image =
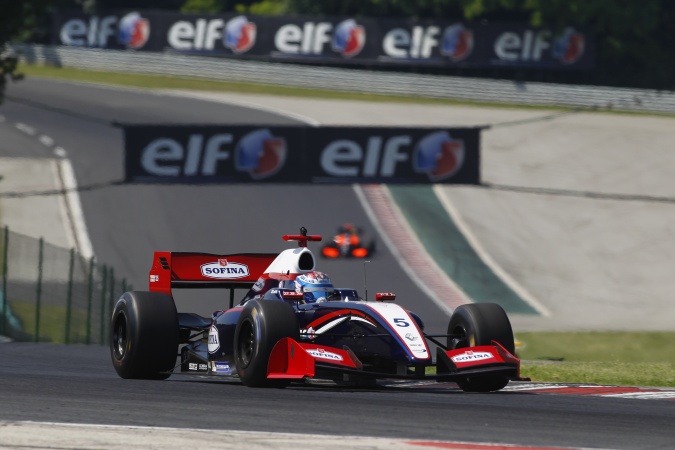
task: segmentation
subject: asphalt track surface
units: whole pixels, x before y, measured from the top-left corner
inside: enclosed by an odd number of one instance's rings
[[[393,388],[366,390],[297,387],[274,391],[249,389],[235,383],[213,382],[178,376],[163,382],[120,380],[113,371],[106,348],[23,344],[0,344],[0,420],[20,420],[219,429],[450,440],[544,446],[564,446],[625,449],[668,448],[675,442],[673,402],[575,396],[546,396],[517,392],[469,395],[453,389],[415,389]],[[80,194],[88,229],[98,259],[112,265],[138,288],[144,288],[153,249],[234,253],[248,251],[278,251],[285,248],[279,236],[305,226],[313,233],[330,234],[340,222],[368,223],[350,187],[320,186],[134,186],[109,186]],[[69,154],[80,186],[116,181],[122,179],[122,133],[111,122],[142,123],[297,123],[287,117],[234,106],[132,91],[27,79],[9,89],[10,98],[0,109],[8,121],[27,123],[54,138]],[[426,319],[428,329],[443,329],[448,318],[429,300],[423,297],[383,247],[369,270],[369,291],[395,290],[402,302]],[[322,264],[337,282],[362,279],[362,265]],[[6,156],[54,157],[46,149],[17,134],[11,138],[22,149]],[[223,306],[215,299],[199,301],[179,297],[179,310],[206,313]]]
[[[234,382],[208,381],[186,376],[174,376],[165,381],[122,380],[113,371],[106,348],[12,343],[0,345],[0,399],[0,420],[102,424],[317,434],[371,436],[419,440],[444,440],[544,446],[585,447],[623,449],[645,449],[670,448],[675,440],[672,424],[675,419],[675,401],[602,398],[578,396],[537,395],[521,392],[503,392],[488,394],[466,394],[454,389],[419,389],[397,388],[369,389],[338,389],[326,387],[292,387],[281,390],[252,389]]]

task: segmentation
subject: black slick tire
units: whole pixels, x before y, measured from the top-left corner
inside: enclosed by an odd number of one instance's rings
[[[178,351],[179,340],[178,317],[174,301],[171,297],[163,293],[136,291],[124,293],[117,302],[113,311],[110,334],[110,350],[113,366],[120,377],[128,379],[166,379],[175,365]]]
[[[270,355],[275,344],[282,338],[289,337],[299,340],[299,330],[294,309],[288,304],[282,301],[268,300],[252,300],[246,303],[235,328],[234,345],[234,360],[238,375],[244,385],[251,387],[284,387],[288,381],[267,380],[267,368]]]
[[[485,345],[492,345],[493,340],[499,342],[510,354],[515,354],[515,346],[512,328],[507,315],[500,305],[493,303],[476,303],[462,305],[456,308],[451,317],[448,327],[448,339],[447,344],[449,349],[454,349]],[[487,392],[500,390],[508,384],[508,377],[494,376],[480,376],[468,377],[457,382],[462,390],[469,392]]]

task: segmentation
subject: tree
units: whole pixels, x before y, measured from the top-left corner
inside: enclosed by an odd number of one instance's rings
[[[293,14],[312,15],[345,15],[367,17],[396,18],[445,18],[456,19],[461,18],[462,14],[461,0],[419,0],[415,1],[405,0],[372,0],[368,1],[358,0],[324,0],[320,1],[308,0],[288,0],[288,12]]]
[[[21,78],[21,75],[17,73],[17,66],[18,60],[17,56],[8,45],[11,40],[18,37],[30,25],[32,20],[35,20],[34,11],[43,2],[39,0],[32,1],[18,2],[10,0],[4,0],[0,2],[0,6],[2,13],[0,16],[0,104],[4,99],[4,93],[8,81],[15,81]]]

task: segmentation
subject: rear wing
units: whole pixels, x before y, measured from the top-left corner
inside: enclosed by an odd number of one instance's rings
[[[245,253],[225,255],[219,255],[204,253],[195,253],[156,251],[153,257],[153,262],[149,275],[149,290],[153,292],[160,292],[172,296],[172,288],[230,288],[232,297],[234,288],[250,288],[259,278],[278,255],[274,253]]]

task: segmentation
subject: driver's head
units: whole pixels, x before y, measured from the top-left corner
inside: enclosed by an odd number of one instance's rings
[[[330,279],[325,273],[317,271],[313,271],[297,276],[295,280],[295,288],[296,292],[302,293],[306,302],[312,303],[325,301],[330,297],[334,290],[333,284],[332,284]]]
[[[340,229],[340,232],[347,233],[356,233],[357,229],[356,228],[353,224],[349,223],[346,223],[345,225],[344,223]]]

